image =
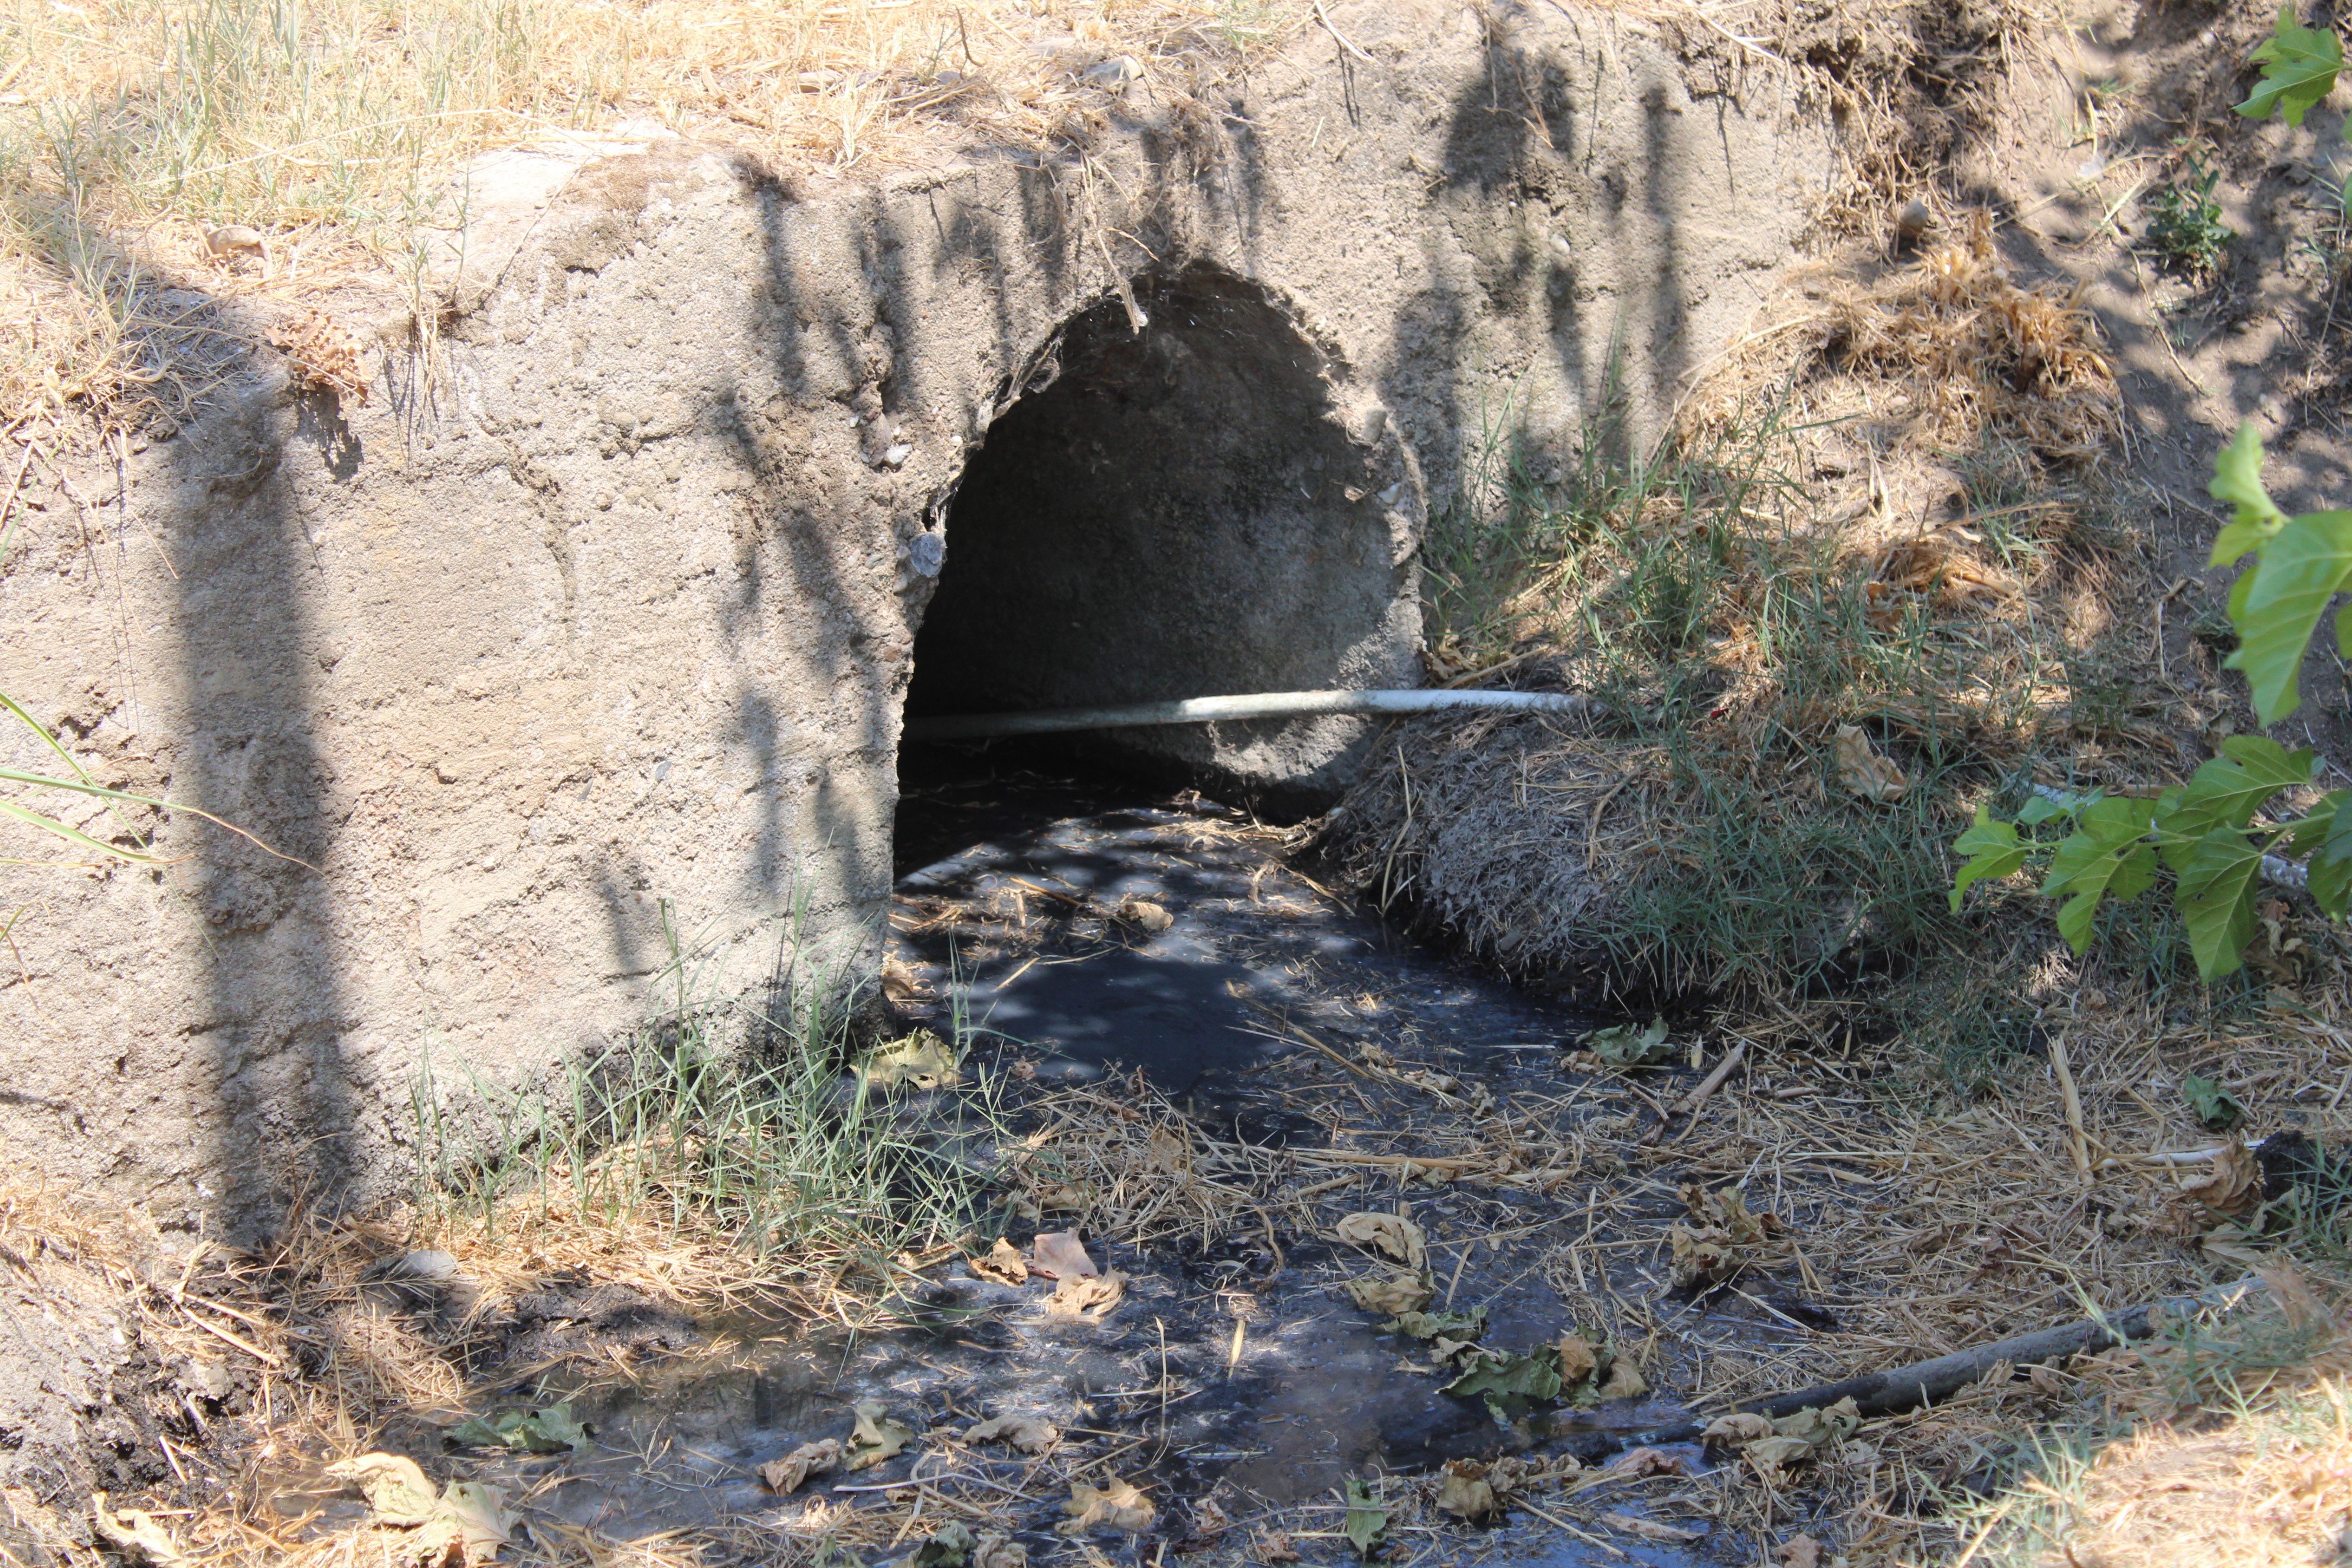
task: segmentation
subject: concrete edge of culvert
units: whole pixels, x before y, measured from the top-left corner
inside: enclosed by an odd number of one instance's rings
[[[1242,694],[1135,704],[908,718],[903,735],[908,742],[936,742],[1313,715],[1372,716],[1417,716],[1451,711],[1549,713],[1596,719],[1610,712],[1598,700],[1580,694],[1400,689]]]

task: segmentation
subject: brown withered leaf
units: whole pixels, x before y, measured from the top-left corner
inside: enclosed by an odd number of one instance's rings
[[[1801,1533],[1783,1544],[1780,1550],[1779,1555],[1785,1568],[1821,1568],[1821,1543],[1809,1534]]]
[[[1475,1523],[1486,1523],[1500,1513],[1500,1504],[1487,1475],[1487,1466],[1473,1459],[1458,1458],[1445,1462],[1434,1504],[1442,1510]]]
[[[1603,1402],[1637,1398],[1650,1392],[1646,1379],[1629,1358],[1621,1354],[1612,1361],[1608,1371],[1600,1380],[1595,1388],[1595,1398]]]
[[[813,1476],[827,1473],[838,1468],[843,1456],[843,1443],[837,1438],[826,1438],[801,1445],[783,1457],[760,1466],[758,1473],[763,1485],[779,1495],[793,1492]]]
[[[1028,1265],[1030,1271],[1046,1279],[1055,1279],[1097,1277],[1101,1271],[1086,1251],[1077,1231],[1039,1233],[1034,1239]]]
[[[1066,1510],[1073,1517],[1059,1527],[1065,1534],[1082,1534],[1097,1528],[1109,1528],[1135,1534],[1150,1529],[1157,1514],[1153,1503],[1133,1485],[1117,1478],[1108,1478],[1101,1487],[1084,1482],[1073,1482]]]
[[[2181,1182],[2180,1192],[2216,1215],[2233,1216],[2245,1213],[2263,1195],[2261,1167],[2242,1139],[2232,1139],[2217,1152],[2211,1164],[2202,1174]]]
[[[862,1401],[854,1405],[855,1427],[845,1451],[845,1468],[852,1473],[886,1461],[902,1451],[914,1436],[910,1428],[888,1417],[886,1406],[879,1401]]]
[[[305,392],[348,397],[363,405],[368,400],[368,386],[354,342],[329,314],[312,306],[299,318],[280,323],[268,331],[269,341],[284,353],[292,377]]]
[[[92,1493],[92,1521],[102,1542],[113,1548],[127,1564],[150,1568],[181,1568],[188,1562],[169,1530],[145,1510],[131,1509],[110,1510],[104,1490]]]
[[[1420,1226],[1398,1215],[1373,1212],[1364,1212],[1345,1215],[1334,1228],[1334,1237],[1341,1242],[1379,1252],[1416,1271],[1426,1266],[1426,1239]]]
[[[970,1568],[1027,1568],[1028,1558],[1026,1546],[1002,1534],[991,1533],[982,1536],[971,1557]]]
[[[1653,1476],[1681,1475],[1686,1473],[1686,1468],[1681,1457],[1668,1453],[1657,1447],[1645,1446],[1629,1450],[1604,1468],[1607,1474],[1627,1479],[1637,1479]]]
[[[1687,1290],[1702,1285],[1718,1283],[1737,1273],[1745,1260],[1721,1227],[1708,1226],[1696,1229],[1676,1223],[1669,1227],[1672,1285],[1676,1290]]]
[[[405,1457],[373,1451],[327,1466],[326,1476],[354,1483],[361,1490],[376,1522],[397,1527],[420,1526],[434,1515],[439,1493],[414,1459]]]
[[[1874,749],[1866,732],[1853,724],[1840,725],[1834,736],[1833,752],[1841,784],[1848,793],[1864,800],[1886,805],[1900,800],[1907,792],[1909,782],[1895,764]]]
[[[1146,1162],[1150,1169],[1161,1174],[1177,1174],[1188,1170],[1192,1163],[1191,1148],[1186,1140],[1165,1127],[1156,1125],[1150,1132]]]
[[[1063,1279],[1046,1303],[1049,1315],[1099,1324],[1107,1319],[1123,1299],[1127,1277],[1118,1269],[1100,1276],[1076,1276]]]
[[[1704,1539],[1704,1532],[1668,1525],[1621,1512],[1612,1511],[1600,1515],[1600,1522],[1611,1528],[1643,1540],[1670,1544],[1687,1544]]]
[[[1427,1274],[1392,1269],[1386,1273],[1346,1281],[1346,1290],[1358,1306],[1365,1310],[1392,1316],[1424,1309],[1434,1297],[1433,1286]]]
[[[1006,1238],[999,1237],[986,1257],[967,1258],[967,1265],[976,1277],[1009,1286],[1018,1286],[1026,1282],[1030,1269],[1017,1248]]]
[[[1737,1412],[1716,1418],[1701,1433],[1701,1441],[1706,1444],[1740,1445],[1775,1436],[1772,1419],[1760,1414],[1747,1412]]]
[[[1015,1415],[1003,1415],[975,1424],[965,1431],[962,1440],[968,1443],[1004,1442],[1023,1453],[1034,1456],[1044,1452],[1053,1445],[1059,1436],[1058,1428],[1050,1423],[1036,1418]]]

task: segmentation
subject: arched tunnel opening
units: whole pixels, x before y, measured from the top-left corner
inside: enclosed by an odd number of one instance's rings
[[[1253,692],[1412,684],[1418,623],[1409,573],[1393,542],[1404,467],[1395,442],[1347,426],[1318,349],[1264,289],[1230,274],[1197,270],[1139,282],[1134,301],[1148,322],[1138,331],[1123,300],[1111,296],[1069,321],[1025,393],[993,423],[946,510],[941,571],[917,634],[907,718],[1042,710]],[[953,778],[1024,767],[1033,775],[1194,787],[1271,815],[1295,815],[1328,803],[1344,786],[1363,725],[1326,719],[1128,729],[1042,742],[901,748],[901,868],[939,842],[921,818],[925,800]]]

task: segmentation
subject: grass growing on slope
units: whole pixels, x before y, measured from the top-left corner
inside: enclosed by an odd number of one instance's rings
[[[1970,921],[1951,910],[1948,843],[1978,797],[2085,773],[2137,785],[2172,762],[2168,707],[2147,690],[2145,650],[2117,625],[2113,601],[2129,590],[2112,489],[2095,459],[2117,418],[2113,380],[2088,320],[2060,296],[2018,283],[1981,223],[1866,285],[1828,272],[1799,281],[1800,300],[1744,340],[1690,393],[1667,437],[1644,447],[1611,387],[1569,454],[1529,448],[1509,407],[1492,411],[1484,462],[1431,528],[1423,560],[1433,675],[1460,684],[1493,679],[1588,689],[1610,704],[1614,724],[1591,738],[1527,723],[1494,731],[1484,773],[1464,762],[1471,743],[1424,726],[1359,802],[1382,878],[1490,955],[1529,973],[1578,971],[1616,990],[1781,994],[1965,944]]]
[[[860,1051],[856,1024],[862,994],[843,972],[803,963],[794,942],[792,960],[760,996],[721,1005],[716,979],[683,947],[652,989],[669,1000],[638,1034],[566,1067],[556,1083],[505,1091],[467,1070],[462,1087],[436,1073],[429,1051],[415,1088],[418,1137],[416,1211],[423,1236],[493,1267],[524,1254],[671,1259],[674,1289],[790,1291],[824,1317],[866,1308],[909,1275],[910,1260],[932,1255],[982,1226],[981,1191],[988,1176],[969,1163],[968,1151],[994,1135],[993,1115],[984,1092],[960,1089],[970,1029]],[[893,1056],[915,1058],[918,1071],[893,1072]]]

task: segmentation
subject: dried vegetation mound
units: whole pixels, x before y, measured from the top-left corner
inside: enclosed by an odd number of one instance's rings
[[[1655,874],[1662,840],[1659,813],[1674,805],[1675,790],[1655,752],[1565,731],[1540,720],[1436,718],[1401,725],[1335,818],[1349,878],[1387,907],[1404,905],[1507,972],[1605,984],[1611,967],[1603,932],[1627,894]]]
[[[2119,752],[2175,754],[2171,740],[2130,710],[2109,635],[2113,533],[2094,459],[2122,428],[2115,375],[2088,314],[2061,290],[2022,283],[2002,260],[1990,218],[1976,213],[1894,266],[1854,259],[1806,272],[1695,387],[1664,450],[1639,459],[1604,423],[1589,430],[1579,471],[1555,485],[1497,460],[1476,492],[1435,524],[1428,561],[1433,674],[1456,685],[1492,677],[1600,692],[1617,721],[1595,735],[1530,721],[1404,726],[1334,819],[1334,842],[1357,884],[1516,973],[1603,990],[1710,989],[1804,980],[1864,949],[1899,948],[1951,932],[1937,906],[1949,879],[1934,849],[1966,818],[1957,796],[2056,742],[2089,740]]]

